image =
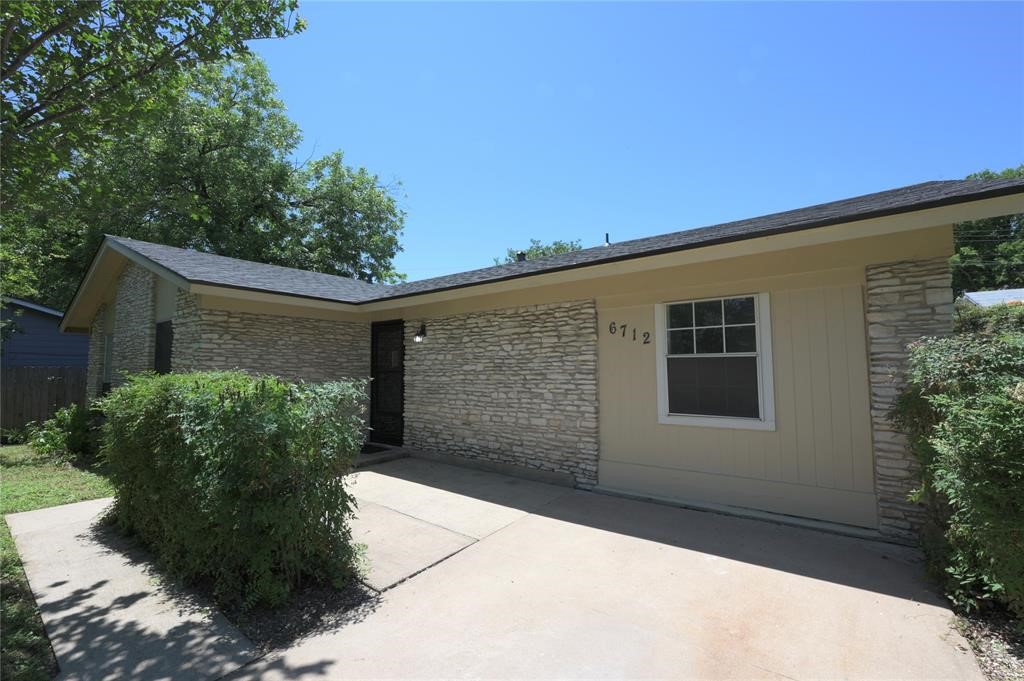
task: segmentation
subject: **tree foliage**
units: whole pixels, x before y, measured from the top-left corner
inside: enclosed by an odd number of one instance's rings
[[[108,137],[74,158],[44,192],[32,192],[25,202],[6,211],[3,227],[4,258],[16,266],[4,271],[4,287],[57,307],[66,305],[105,233],[196,249],[233,257],[371,280],[395,280],[391,260],[399,249],[398,236],[404,220],[390,187],[383,186],[371,172],[346,166],[340,151],[298,166],[291,160],[302,137],[297,125],[290,120],[262,61],[253,55],[190,69],[170,92],[158,116],[145,119],[132,131]]]
[[[0,7],[0,80],[2,84],[3,112],[0,121],[0,153],[3,157],[2,190],[7,198],[44,183],[61,171],[76,154],[89,152],[95,144],[133,129],[142,119],[162,112],[169,90],[176,86],[184,66],[208,62],[247,52],[245,40],[284,36],[303,30],[303,22],[295,14],[298,0],[219,0],[207,3],[188,0],[163,0],[159,3],[124,0],[6,0]]]
[[[495,258],[495,265],[499,264],[517,262],[519,252],[525,253],[527,260],[532,260],[538,258],[579,250],[583,247],[580,240],[563,241],[557,240],[546,244],[536,239],[531,239],[529,248],[524,249],[508,248],[504,259]]]
[[[954,226],[954,233],[956,253],[951,260],[954,294],[959,295],[966,291],[988,290],[1024,287],[1024,215],[1018,214],[961,223]],[[1024,178],[1024,164],[998,173],[987,170],[970,175],[968,179]]]

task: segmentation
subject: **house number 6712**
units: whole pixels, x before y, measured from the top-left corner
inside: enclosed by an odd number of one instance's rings
[[[609,325],[609,333],[612,335],[621,335],[622,338],[630,338],[630,331],[632,341],[636,342],[638,341],[648,345],[651,341],[650,332],[646,331],[640,332],[634,327],[630,327],[625,323],[618,324],[612,321]]]

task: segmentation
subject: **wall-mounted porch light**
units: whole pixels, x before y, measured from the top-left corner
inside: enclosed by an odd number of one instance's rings
[[[425,323],[421,323],[420,327],[418,331],[414,337],[414,342],[419,343],[423,341],[427,334]]]

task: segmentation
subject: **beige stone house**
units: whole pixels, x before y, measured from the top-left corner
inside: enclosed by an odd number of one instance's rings
[[[697,506],[809,522],[898,539],[909,537],[919,517],[906,500],[914,464],[884,416],[898,387],[909,339],[950,331],[952,304],[949,266],[954,222],[1024,212],[1024,180],[932,182],[772,215],[399,285],[380,285],[115,237],[106,237],[63,320],[62,329],[90,331],[89,390],[94,395],[129,371],[238,368],[310,381],[371,376],[371,440],[557,475],[577,486]]]

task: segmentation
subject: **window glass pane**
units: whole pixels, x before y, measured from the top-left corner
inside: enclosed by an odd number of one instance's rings
[[[724,351],[723,344],[722,327],[696,329],[696,353],[721,353]]]
[[[669,354],[692,354],[694,346],[694,334],[693,330],[676,330],[674,331],[669,331]]]
[[[694,311],[696,326],[710,326],[722,324],[722,300],[713,300],[694,303]]]
[[[683,304],[670,305],[668,309],[668,328],[693,327],[693,303],[685,303]]]
[[[725,324],[746,324],[755,322],[754,301],[753,297],[725,299],[724,303],[725,319]]]
[[[755,357],[693,357],[689,358],[668,358],[667,372],[670,413],[753,418],[759,418],[757,365]]]
[[[744,326],[726,327],[725,330],[726,352],[730,353],[743,352],[756,352],[756,340],[755,325]]]

